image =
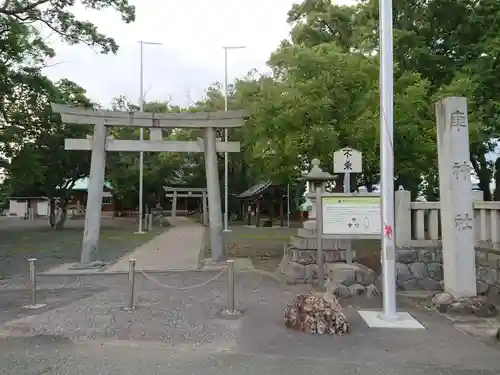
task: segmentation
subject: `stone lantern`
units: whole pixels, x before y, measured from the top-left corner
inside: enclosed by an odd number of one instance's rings
[[[324,274],[319,269],[317,260],[316,205],[317,204],[315,195],[316,187],[319,186],[324,191],[326,182],[334,179],[336,177],[322,170],[318,159],[312,159],[312,169],[302,179],[307,182],[309,192],[308,197],[312,205],[308,220],[303,223],[303,227],[298,229],[297,234],[290,238],[290,242],[286,247],[284,256],[280,266],[281,270],[281,274],[285,281],[291,283],[312,283],[317,280],[319,275]],[[338,241],[329,239],[323,239],[323,258],[325,264],[341,261],[341,254],[339,250]],[[324,264],[320,260],[319,264]]]
[[[306,182],[308,186],[309,198],[307,198],[311,201],[312,205],[311,211],[309,212],[308,219],[303,225],[304,229],[309,230],[315,232],[316,228],[316,204],[317,204],[315,195],[316,187],[320,186],[323,193],[325,190],[325,183],[328,181],[332,181],[337,177],[325,171],[320,168],[320,160],[315,158],[311,160],[312,167],[310,171],[303,178]]]

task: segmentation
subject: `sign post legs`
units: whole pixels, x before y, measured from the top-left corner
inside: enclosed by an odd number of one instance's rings
[[[351,240],[346,240],[345,243],[346,248],[345,249],[345,257],[346,263],[351,264],[353,261],[352,247],[352,243]],[[350,182],[350,172],[346,171],[344,175],[344,192],[345,194],[349,194],[351,193]]]
[[[324,282],[325,274],[324,265],[323,242],[323,222],[322,199],[322,190],[321,183],[316,183],[316,236],[317,258],[317,263],[318,269],[317,273],[318,279],[318,284],[317,286],[320,291],[324,291]]]
[[[351,173],[362,173],[362,153],[352,148],[346,147],[335,152],[334,151],[333,157],[334,173],[344,173],[344,194],[351,194],[350,179]],[[351,240],[345,240],[345,259],[346,263],[352,263],[353,259],[352,244]]]

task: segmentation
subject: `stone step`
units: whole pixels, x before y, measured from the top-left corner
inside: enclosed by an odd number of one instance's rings
[[[307,230],[311,230],[316,231],[316,220],[306,220],[303,224],[303,228]]]
[[[288,247],[288,260],[299,263],[305,265],[312,264],[316,264],[317,254],[317,250],[305,250],[299,249],[292,247]],[[344,260],[345,258],[344,250],[324,250],[323,253],[323,263],[329,263],[338,262]]]
[[[374,271],[364,266],[355,263],[351,264],[341,263],[324,263],[324,275],[330,284],[335,287],[342,284],[346,288],[358,283],[364,287],[375,283],[377,276]],[[315,263],[309,264],[301,264],[286,257],[284,257],[280,265],[280,273],[286,283],[310,283],[318,278],[318,267]]]
[[[302,228],[299,228],[297,232],[297,237],[308,238],[316,238],[316,234],[315,230],[311,230]]]
[[[309,250],[317,250],[317,242],[316,238],[306,238],[294,236],[290,240],[290,245],[298,249]],[[339,240],[327,239],[323,239],[322,243],[323,245],[323,250],[340,250],[340,245]]]

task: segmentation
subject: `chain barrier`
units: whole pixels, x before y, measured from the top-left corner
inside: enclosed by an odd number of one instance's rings
[[[190,290],[204,286],[218,279],[228,270],[228,293],[227,297],[228,307],[222,312],[226,315],[231,316],[236,316],[242,313],[235,308],[235,290],[234,286],[235,282],[235,266],[234,261],[229,260],[226,267],[225,267],[213,277],[201,283],[188,286],[174,286],[162,283],[155,278],[140,270],[139,271],[146,279],[161,287],[179,291]],[[135,259],[129,259],[128,286],[128,296],[126,305],[124,308],[125,311],[133,311],[135,307],[135,276],[137,272]],[[29,258],[30,272],[31,296],[31,304],[24,308],[38,308],[46,305],[37,303],[37,285],[35,264],[36,260],[35,258]],[[79,277],[77,277],[77,282],[80,282]]]
[[[228,270],[227,308],[222,311],[221,314],[232,317],[238,316],[242,313],[235,308],[235,291],[234,287],[235,281],[235,265],[233,260],[229,260],[226,267],[225,267],[213,277],[201,283],[194,285],[182,287],[165,284],[161,283],[155,278],[147,274],[143,270],[139,271],[146,279],[164,288],[181,291],[186,290],[191,290],[208,284],[216,280]],[[126,309],[129,311],[133,309],[133,291],[134,287],[132,281],[129,296],[129,304]],[[131,265],[130,274],[132,278],[135,273],[135,265]]]
[[[190,286],[183,287],[173,286],[159,282],[157,279],[149,275],[143,271],[141,270],[139,271],[145,278],[159,286],[165,288],[180,291],[193,289],[204,286],[205,285],[216,280],[222,275],[225,273],[228,268],[228,267],[223,268],[220,272],[210,279],[201,283]]]
[[[235,280],[235,269],[234,261],[229,260],[226,267],[225,267],[213,277],[201,283],[194,285],[182,287],[165,284],[161,283],[155,278],[147,274],[143,270],[139,271],[146,279],[164,288],[181,291],[186,290],[191,290],[208,284],[216,280],[228,270],[228,281],[227,308],[222,311],[221,314],[232,317],[238,316],[242,313],[235,308],[235,292],[234,288]],[[133,281],[131,285],[129,304],[127,310],[129,311],[133,309]],[[131,276],[135,275],[135,270],[131,270]]]

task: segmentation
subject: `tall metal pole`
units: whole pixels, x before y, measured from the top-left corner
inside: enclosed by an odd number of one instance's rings
[[[228,173],[228,154],[226,151],[224,154],[224,232],[229,232],[228,223],[229,202],[228,181],[229,178]],[[225,67],[224,86],[224,110],[228,112],[228,49],[242,49],[246,46],[224,46]],[[224,130],[224,141],[228,143],[228,130],[226,127]]]
[[[228,203],[229,199],[228,194],[228,178],[229,180],[228,171],[228,154],[226,151],[224,154],[224,230],[225,232],[229,231],[228,224]],[[224,48],[225,67],[224,84],[224,111],[228,112],[228,48]],[[228,130],[226,127],[224,130],[224,141],[228,143]]]
[[[388,320],[397,319],[396,306],[396,280],[394,226],[395,217],[394,208],[394,160],[393,137],[394,130],[393,121],[393,43],[392,20],[392,0],[380,0],[380,6],[380,121],[381,190],[382,255],[383,295],[383,319]]]
[[[139,168],[139,191],[138,226],[138,234],[144,233],[142,229],[143,203],[143,157],[144,159],[143,151],[140,151]],[[144,86],[143,82],[144,78],[143,65],[143,47],[144,43],[140,40],[140,102],[139,100],[140,111],[143,112],[144,110]],[[143,129],[141,126],[140,131],[140,140],[142,141],[144,137]]]
[[[143,213],[143,172],[144,156],[143,151],[140,151],[139,166],[139,203],[138,214],[139,218],[138,225],[138,230],[137,234],[143,234],[143,223],[142,219]],[[161,45],[161,43],[151,42],[139,41],[140,47],[140,96],[139,101],[140,111],[143,112],[144,110],[144,79],[143,56],[143,45]],[[142,126],[140,129],[140,140],[142,141],[144,138],[144,132]]]

